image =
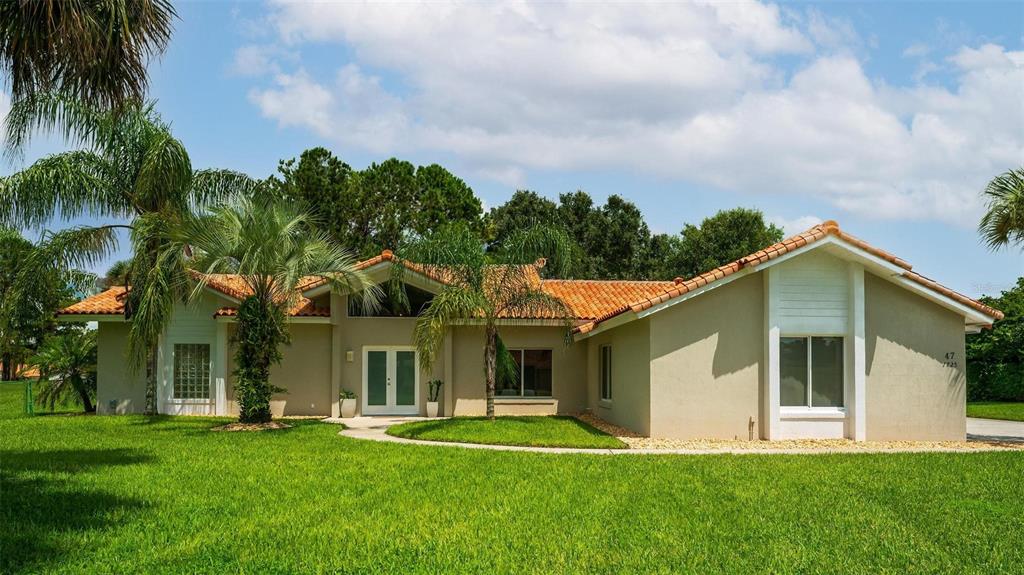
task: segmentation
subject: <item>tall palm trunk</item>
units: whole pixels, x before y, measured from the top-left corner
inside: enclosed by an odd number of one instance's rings
[[[79,395],[84,407],[84,411],[90,413],[95,411],[95,407],[92,403],[81,376],[79,375],[72,375],[71,382],[72,386]]]
[[[486,404],[486,415],[488,419],[494,419],[494,399],[496,388],[497,335],[497,328],[493,325],[486,326],[485,359]]]
[[[147,351],[146,366],[145,415],[157,415],[157,353],[155,345],[151,345]]]

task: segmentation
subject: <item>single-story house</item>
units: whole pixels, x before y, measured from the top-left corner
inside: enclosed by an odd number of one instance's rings
[[[530,266],[543,290],[562,299],[573,312],[574,330],[567,341],[565,322],[543,317],[512,317],[502,320],[500,334],[521,367],[519,381],[501,384],[495,401],[497,414],[592,413],[605,420],[648,436],[671,438],[851,438],[857,440],[962,440],[965,436],[965,333],[989,327],[1002,313],[913,272],[909,263],[847,234],[831,221],[694,278],[669,281],[610,281],[541,279],[536,267]],[[273,414],[339,416],[341,389],[356,393],[361,414],[424,414],[428,380],[445,381],[440,404],[443,415],[474,415],[484,413],[483,332],[471,319],[452,328],[430,373],[421,373],[412,338],[415,319],[383,308],[370,314],[314,279],[303,286],[300,303],[290,311],[291,344],[283,349],[283,362],[272,370],[272,383],[287,390],[272,399]],[[229,415],[237,412],[232,385],[235,306],[247,295],[237,277],[215,276],[198,304],[179,305],[159,344],[158,411],[167,414]],[[114,287],[60,311],[64,321],[98,321],[98,412],[133,413],[144,409],[144,374],[131,371],[126,360],[128,326],[123,317],[124,288]],[[422,310],[444,281],[408,265],[402,276],[413,308]],[[385,281],[400,260],[388,251],[359,264],[375,281]]]

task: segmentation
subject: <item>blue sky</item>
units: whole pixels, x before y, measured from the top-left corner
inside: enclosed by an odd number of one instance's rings
[[[783,3],[525,5],[496,3],[457,5],[208,2],[179,4],[180,19],[168,53],[151,65],[152,97],[190,153],[195,167],[234,168],[262,178],[274,172],[278,161],[322,144],[357,168],[395,155],[421,164],[440,162],[468,182],[489,207],[502,203],[519,187],[550,196],[583,188],[598,200],[617,193],[638,204],[653,230],[672,232],[726,207],[755,206],[794,234],[820,219],[836,219],[844,229],[913,263],[916,270],[972,296],[1008,288],[1024,271],[1024,256],[1018,249],[992,253],[980,244],[974,227],[982,208],[977,194],[989,177],[1024,162],[1024,5],[1017,3]],[[42,138],[29,150],[27,161],[62,148],[63,143]]]

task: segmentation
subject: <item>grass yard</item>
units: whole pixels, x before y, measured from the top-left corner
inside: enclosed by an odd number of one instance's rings
[[[972,417],[1019,421],[1024,421],[1024,402],[972,402],[967,404],[967,416]]]
[[[524,446],[621,449],[627,446],[622,441],[572,417],[524,416],[520,417],[504,416],[492,421],[482,417],[465,417],[411,422],[394,426],[388,429],[387,434],[399,437],[432,441],[445,441],[469,443]]]
[[[997,573],[1018,571],[1024,562],[1024,457],[1021,453],[686,456],[540,454],[364,442],[337,436],[338,427],[306,420],[287,430],[255,433],[214,433],[207,430],[224,419],[73,416],[20,416],[21,385],[0,386],[0,572],[122,573],[329,572],[333,573],[770,572],[784,573],[915,572]]]

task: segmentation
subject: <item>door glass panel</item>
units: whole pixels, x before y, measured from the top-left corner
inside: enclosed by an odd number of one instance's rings
[[[808,367],[807,362],[807,338],[780,337],[780,406],[807,406]]]
[[[367,351],[367,405],[376,406],[382,406],[387,404],[387,351]]]
[[[811,353],[812,375],[812,407],[843,407],[843,337],[813,337]]]
[[[415,405],[415,352],[411,351],[396,351],[396,405],[408,406]]]

